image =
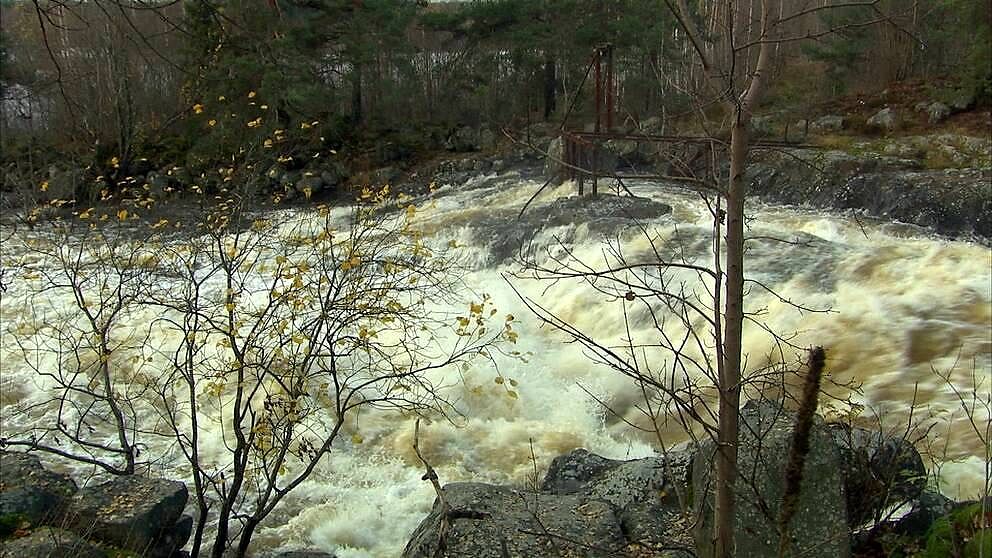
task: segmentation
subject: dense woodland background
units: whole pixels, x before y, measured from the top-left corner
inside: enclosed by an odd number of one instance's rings
[[[438,149],[452,129],[463,125],[518,129],[537,121],[559,122],[579,91],[570,123],[579,127],[589,118],[591,85],[580,89],[594,48],[607,42],[615,46],[619,124],[629,129],[648,117],[661,116],[675,128],[696,112],[721,110],[685,94],[706,78],[663,0],[486,0],[444,3],[402,0],[185,0],[149,2],[138,0],[40,0],[2,3],[2,160],[5,191],[52,173],[53,166],[85,168],[87,176],[111,183],[135,172],[136,160],[143,166],[182,165],[195,172],[233,162],[302,159],[322,152],[354,164],[375,164],[375,149],[386,139],[395,156],[409,158]],[[796,40],[779,43],[772,89],[763,107],[800,118],[813,107],[844,95],[853,100],[903,81],[923,90],[928,99],[987,104],[992,94],[990,39],[992,4],[986,0],[880,0],[872,6],[814,12],[787,23]],[[720,2],[698,0],[690,3],[701,27],[716,37],[725,21]]]

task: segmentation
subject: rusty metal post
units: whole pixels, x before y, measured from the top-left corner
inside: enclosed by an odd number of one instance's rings
[[[600,155],[600,143],[598,139],[593,143],[592,152],[592,195],[594,198],[598,193],[598,179],[599,175],[598,170]]]
[[[563,144],[562,156],[564,165],[560,165],[562,174],[566,180],[574,178],[574,170],[568,166],[574,164],[571,152],[572,150],[572,140],[570,135],[563,133],[561,137]]]
[[[606,98],[606,124],[608,132],[613,130],[614,110],[614,78],[615,80],[613,49],[612,45],[608,44],[606,48],[607,63],[605,84]]]
[[[595,64],[595,127],[594,131],[598,134],[601,130],[602,102],[602,84],[602,70],[601,66],[602,58],[602,51],[597,48],[595,55],[596,59]]]
[[[576,171],[577,176],[578,194],[580,197],[584,195],[585,167],[585,146],[577,142],[576,147],[577,156],[576,159],[577,163],[576,165],[580,170]]]

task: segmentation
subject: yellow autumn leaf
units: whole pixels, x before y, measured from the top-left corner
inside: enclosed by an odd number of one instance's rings
[[[193,105],[193,109],[196,115],[197,114],[201,114],[204,110],[204,106],[198,103]]]
[[[117,214],[118,219],[122,221],[126,220],[128,216],[128,211],[125,209],[121,209]]]
[[[351,440],[353,444],[362,444],[364,440],[364,439],[360,434],[356,433],[351,436]]]
[[[255,98],[256,96],[256,92],[254,91],[250,91],[248,94],[248,98]]]
[[[215,126],[217,122],[215,119],[212,119],[208,121],[208,125],[211,127],[213,127]]]
[[[40,185],[40,190],[43,192],[47,191],[49,187],[49,182],[47,181],[43,181]]]

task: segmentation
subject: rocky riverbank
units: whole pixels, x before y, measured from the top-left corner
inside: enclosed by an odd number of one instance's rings
[[[538,489],[473,483],[455,483],[444,486],[433,510],[412,535],[403,557],[500,558],[507,556],[624,556],[681,558],[707,554],[712,516],[712,441],[697,446],[674,449],[661,456],[628,461],[609,460],[579,448],[554,460]],[[976,503],[956,503],[927,488],[927,473],[920,455],[908,441],[872,431],[817,421],[813,429],[795,515],[789,524],[790,546],[786,555],[830,558],[880,556],[914,547],[929,556],[974,556],[980,543],[992,548],[992,531],[964,527],[962,534],[948,528],[948,518],[980,513]],[[784,474],[795,417],[776,403],[751,401],[742,411],[736,557],[763,558],[777,555],[780,534],[778,512],[783,498]]]
[[[431,513],[413,533],[403,554],[404,558],[470,558],[561,555],[589,557],[607,556],[689,558],[707,550],[712,518],[712,441],[693,446],[684,445],[657,456],[627,461],[610,460],[579,448],[554,459],[540,484],[528,487],[463,482],[444,485]],[[817,419],[812,430],[796,512],[789,523],[791,556],[868,558],[913,548],[927,556],[977,556],[977,548],[992,549],[992,530],[980,530],[981,504],[973,502],[953,502],[927,487],[928,472],[919,453],[906,439]],[[185,512],[188,491],[182,482],[128,475],[78,489],[73,479],[45,468],[34,454],[0,452],[0,557],[182,558],[194,521]],[[737,556],[759,558],[775,555],[779,541],[778,510],[783,499],[784,474],[795,416],[774,401],[751,401],[742,410]],[[276,555],[280,558],[331,558],[320,551],[297,551]]]

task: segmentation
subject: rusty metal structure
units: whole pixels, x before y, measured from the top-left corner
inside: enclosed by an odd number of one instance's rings
[[[591,182],[591,195],[599,194],[600,179],[611,179],[615,181],[617,194],[623,186],[623,179],[676,180],[704,183],[713,181],[712,170],[715,166],[715,158],[724,147],[724,141],[711,137],[649,134],[621,132],[615,130],[615,117],[618,94],[613,45],[607,43],[595,48],[585,74],[563,119],[560,129],[562,141],[562,158],[559,162],[559,178],[576,180],[579,195],[585,195],[585,181]],[[657,173],[621,173],[611,164],[614,156],[604,144],[613,141],[627,141],[658,145],[669,144],[673,152],[680,149],[692,152],[689,157],[671,157],[673,172],[667,174]],[[569,130],[564,128],[590,73],[594,75],[594,114],[593,131]],[[762,141],[751,144],[756,148],[795,147],[799,144],[782,141]],[[692,172],[701,158],[705,158],[705,172],[700,176]]]

